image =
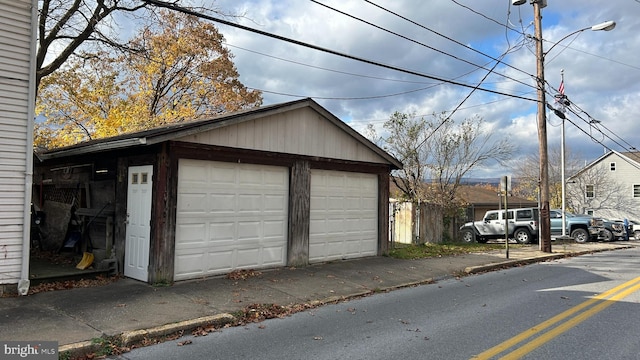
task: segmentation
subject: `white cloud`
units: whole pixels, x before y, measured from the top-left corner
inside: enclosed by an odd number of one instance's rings
[[[492,68],[492,60],[433,33],[434,31],[497,58],[508,48],[518,49],[503,59],[514,68],[500,65],[481,87],[536,100],[534,80],[535,70],[534,42],[500,24],[510,23],[513,28],[533,36],[533,8],[528,4],[514,8],[505,0],[457,0],[468,9],[446,0],[377,2],[431,30],[424,29],[385,12],[363,1],[320,1],[340,10],[401,34],[414,42],[390,34],[309,1],[289,0],[226,0],[215,3],[222,8],[246,13],[246,18],[239,20],[243,25],[352,55],[438,77],[474,85],[486,74],[486,70],[474,68],[470,63]],[[265,104],[292,100],[297,98],[275,94],[281,93],[313,98],[329,110],[361,132],[368,122],[378,126],[395,111],[412,112],[422,115],[453,110],[471,90],[460,86],[440,85],[435,81],[346,59],[226,26],[219,26],[229,44],[312,66],[296,64],[231,47],[242,81],[248,86],[264,90]],[[640,46],[640,3],[633,1],[588,2],[576,0],[550,1],[543,11],[543,35],[546,52],[557,41],[574,31],[608,20],[617,21],[617,27],[610,32],[588,30],[564,40],[546,56],[545,77],[551,86],[557,88],[560,81],[560,70],[564,68],[566,93],[575,104],[633,146],[640,148],[640,122],[635,121],[640,105],[640,67],[637,62],[637,50]],[[461,118],[477,114],[506,133],[519,145],[521,154],[538,151],[535,102],[480,91],[476,91],[462,106],[457,116]],[[580,118],[570,113],[569,118],[583,130],[567,122],[567,147],[591,160],[602,153],[602,146],[592,141],[585,132],[593,134],[595,130]],[[558,119],[549,112],[548,134],[550,146],[559,143]],[[624,152],[616,143],[604,138],[605,145]],[[490,173],[496,169],[486,168],[478,172]],[[435,51],[415,42],[423,43],[440,51]]]

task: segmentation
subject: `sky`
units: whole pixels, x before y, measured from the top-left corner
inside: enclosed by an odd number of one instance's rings
[[[370,2],[363,0],[217,0],[215,5],[226,11],[245,15],[236,21],[245,26],[355,57],[424,75],[420,76],[345,58],[222,24],[217,24],[232,52],[243,85],[262,91],[265,105],[310,97],[359,132],[364,132],[369,123],[382,132],[382,124],[396,111],[424,116],[459,109],[452,116],[458,121],[478,114],[495,137],[508,137],[519,147],[510,165],[538,152],[536,92],[535,87],[536,61],[532,4],[513,6],[510,0],[375,0]],[[542,27],[548,104],[556,104],[553,97],[560,85],[563,69],[565,94],[574,105],[576,114],[567,112],[565,142],[567,151],[587,161],[594,160],[609,150],[625,152],[640,146],[640,63],[637,56],[640,44],[640,0],[549,0],[542,12]],[[550,149],[561,147],[561,119],[547,110],[547,137]],[[473,170],[471,177],[494,178],[512,174],[508,167],[490,164]],[[574,32],[610,20],[617,22],[613,31],[581,31],[565,38]],[[499,57],[503,61],[491,71]],[[471,91],[478,84],[483,90]]]

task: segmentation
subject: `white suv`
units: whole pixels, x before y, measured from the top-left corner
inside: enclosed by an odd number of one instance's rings
[[[485,213],[483,220],[479,221],[465,223],[460,229],[462,242],[474,242],[485,243],[489,240],[494,239],[500,239],[505,237],[505,210],[490,210]],[[508,210],[508,237],[516,240],[518,243],[525,244],[537,241],[539,213],[538,208],[519,208]]]

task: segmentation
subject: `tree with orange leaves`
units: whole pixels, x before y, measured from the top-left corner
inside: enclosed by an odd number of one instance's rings
[[[232,60],[233,56],[223,43],[224,39],[214,25],[191,16],[160,10],[160,16],[142,28],[129,44],[131,50],[116,56],[113,52],[84,53],[67,61],[65,67],[42,79],[37,100],[37,112],[46,120],[36,123],[35,144],[40,147],[53,148],[76,143],[81,141],[117,135],[151,128],[171,123],[211,117],[224,113],[259,106],[262,102],[261,92],[246,88],[239,80],[239,75]]]

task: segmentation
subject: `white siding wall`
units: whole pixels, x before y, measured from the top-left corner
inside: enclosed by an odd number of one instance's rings
[[[633,184],[640,185],[640,168],[637,168],[638,164],[631,163],[617,154],[613,153],[599,165],[604,167],[609,176],[619,183],[623,184],[623,196],[629,199],[629,203],[633,206],[629,208],[619,209],[617,214],[614,213],[609,215],[603,214],[609,217],[621,219],[625,217],[631,218],[634,220],[640,220],[638,217],[640,213],[640,198],[633,198]],[[610,164],[615,161],[615,171],[610,171]]]
[[[586,204],[584,211],[593,210],[595,216],[599,216],[614,219],[620,219],[627,218],[635,220],[640,220],[640,198],[633,198],[633,185],[640,185],[640,165],[621,156],[613,152],[592,166],[597,169],[597,174],[601,174],[612,181],[621,185],[621,192],[620,196],[625,198],[624,204],[617,206],[623,208],[616,208],[616,204],[611,205],[612,197],[612,188],[602,184],[603,189],[596,184],[594,191],[595,198],[591,201],[597,209],[592,209]],[[579,186],[583,186],[587,183],[582,179]],[[615,170],[611,170],[611,163],[615,163]],[[580,189],[580,195],[584,193],[585,189]],[[568,184],[568,188],[576,185],[572,184]],[[605,204],[600,205],[601,202]]]
[[[313,110],[308,108],[304,108],[224,127],[207,132],[188,136],[179,140],[189,142],[249,149],[341,159],[385,164],[389,162],[384,159]]]
[[[30,201],[30,194],[25,194],[25,176],[28,170],[31,154],[26,152],[30,136],[29,117],[31,102],[29,82],[30,78],[31,28],[31,0],[0,0],[0,284],[17,283],[21,278],[23,233],[28,230],[24,225],[24,214],[25,202]]]

